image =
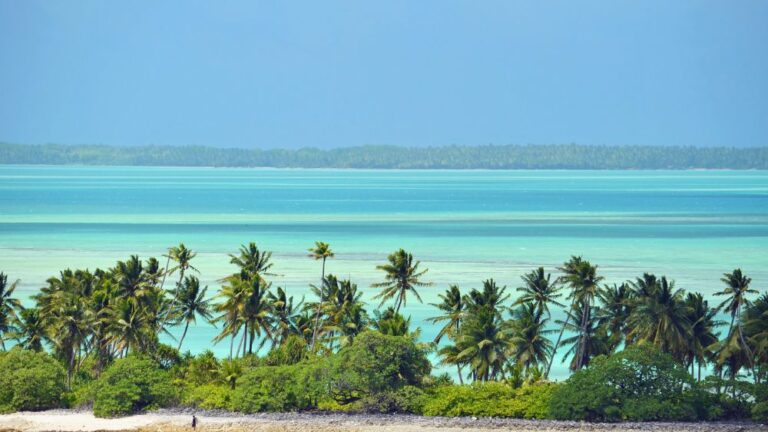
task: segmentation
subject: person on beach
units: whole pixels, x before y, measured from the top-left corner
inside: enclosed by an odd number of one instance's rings
[[[195,429],[197,424],[197,419],[195,415],[193,415],[192,418],[192,428]]]

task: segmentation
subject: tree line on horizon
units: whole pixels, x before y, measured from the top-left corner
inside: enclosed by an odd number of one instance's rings
[[[608,146],[569,144],[555,145],[491,145],[469,146],[457,145],[433,147],[408,147],[376,145],[328,149],[309,148],[293,149],[265,149],[219,148],[200,146],[159,146],[58,145],[54,144],[31,145],[0,143],[0,164],[98,165],[117,166],[256,167],[295,168],[428,169],[705,169],[768,169],[768,147],[634,146]]]
[[[67,369],[68,384],[86,361],[90,360],[97,374],[115,360],[136,353],[152,356],[165,349],[158,339],[163,333],[178,341],[177,350],[181,351],[190,326],[203,319],[220,329],[213,342],[228,342],[230,359],[258,354],[265,346],[270,352],[297,342],[301,353],[328,355],[350,345],[360,333],[372,329],[386,335],[407,337],[438,354],[441,364],[455,366],[460,381],[467,379],[477,382],[504,380],[516,375],[536,379],[546,379],[559,353],[572,371],[582,370],[595,358],[638,344],[651,344],[670,355],[700,381],[703,369],[711,366],[716,375],[734,380],[743,373],[758,383],[765,380],[768,369],[768,292],[760,295],[739,268],[722,276],[723,289],[715,294],[724,300],[714,307],[700,294],[676,288],[674,281],[648,273],[620,284],[605,284],[597,266],[575,255],[558,268],[560,275],[554,278],[540,266],[523,275],[514,301],[508,289],[487,278],[479,289],[464,290],[451,284],[434,305],[438,313],[428,321],[440,326],[434,341],[418,342],[420,333],[402,312],[410,300],[421,301],[419,289],[433,285],[424,280],[427,270],[403,248],[391,254],[377,269],[382,272],[382,282],[376,283],[378,307],[370,313],[355,282],[326,273],[326,262],[335,256],[329,244],[317,241],[308,256],[321,262],[320,285],[310,285],[313,297],[310,301],[289,296],[283,287],[271,287],[272,254],[249,242],[229,258],[237,270],[223,279],[217,294],[208,297],[208,287],[201,286],[193,263],[196,253],[182,244],[168,249],[165,266],[154,257],[144,261],[135,255],[107,270],[62,270],[33,296],[35,307],[24,307],[14,295],[18,282],[9,282],[7,273],[0,273],[0,345],[5,352],[5,340],[13,340],[22,348],[41,351],[47,346]],[[551,309],[557,307],[565,311],[565,320],[553,320]],[[170,333],[171,327],[184,326],[178,339]],[[726,330],[721,338],[718,329]]]

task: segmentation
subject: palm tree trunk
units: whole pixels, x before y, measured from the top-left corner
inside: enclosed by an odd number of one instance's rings
[[[241,337],[240,342],[237,349],[238,356],[240,355],[241,351],[244,347],[244,340],[247,335],[247,323],[245,327],[243,330],[243,334]],[[244,355],[244,351],[242,351],[243,353]]]
[[[588,299],[583,306],[583,310],[580,328],[581,328],[581,334],[579,338],[579,345],[577,351],[578,355],[577,362],[577,370],[580,370],[584,365],[584,358],[586,346],[587,330],[587,326],[589,310],[590,305]]]
[[[249,342],[248,354],[253,354],[253,345],[255,340],[255,336],[254,323],[251,324]]]
[[[737,325],[737,329],[739,336],[741,342],[749,360],[750,367],[751,373],[752,371],[753,379],[759,384],[756,372],[754,362],[753,355],[751,350],[747,344],[742,332],[741,325]]]
[[[4,338],[0,336],[0,347],[4,353],[6,350],[6,348],[4,342]]]
[[[74,352],[71,352],[69,357],[70,357],[68,364],[67,379],[67,390],[71,390],[72,379],[74,370],[74,366],[75,356]]]
[[[551,367],[555,357],[557,349],[558,348],[565,329],[570,320],[570,311],[567,312],[566,320],[561,328],[561,330],[552,351],[552,355],[550,357],[550,361],[548,362],[546,371],[544,375],[544,379],[547,379],[551,369]]]
[[[175,305],[178,298],[178,294],[182,284],[184,275],[184,270],[183,266],[180,270],[180,279],[178,283],[177,281],[177,286],[171,303],[164,317],[163,321],[167,321]],[[164,277],[165,280],[165,274]],[[161,287],[162,290],[162,284]],[[163,282],[164,284],[164,279]]]
[[[163,277],[160,288],[161,289],[163,288],[167,274],[170,261],[170,253],[167,258],[167,260],[164,272],[163,273]]]
[[[234,340],[236,336],[236,333],[233,333],[231,336],[230,349],[229,356],[229,360],[231,361],[233,357],[233,350]]]
[[[315,346],[317,334],[317,330],[319,325],[319,321],[322,303],[323,299],[322,298],[322,292],[324,281],[324,275],[325,269],[326,257],[323,257],[322,261],[321,280],[320,289],[321,297],[318,302],[318,304],[313,331],[312,342],[309,349],[313,350]]]
[[[187,332],[189,325],[189,321],[187,321],[184,329],[183,333],[179,342],[179,345],[177,349],[178,350],[180,351],[182,346],[183,341]]]
[[[462,385],[464,384],[462,374],[463,376],[461,365],[457,363],[458,376],[459,378],[460,385]]]
[[[403,297],[404,294],[400,294],[398,297],[398,300],[395,312],[398,313],[402,303]]]

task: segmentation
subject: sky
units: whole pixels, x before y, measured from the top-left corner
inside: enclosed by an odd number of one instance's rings
[[[72,1],[0,0],[0,141],[18,143],[141,145],[151,144],[273,148],[338,147],[372,144],[415,146],[503,144],[548,144],[748,146],[768,146],[768,1],[643,0],[561,1],[167,1]]]

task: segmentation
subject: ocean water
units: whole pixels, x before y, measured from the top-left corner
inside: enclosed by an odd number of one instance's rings
[[[307,170],[135,167],[0,166],[0,270],[21,281],[19,295],[27,299],[62,268],[105,268],[132,254],[160,257],[168,247],[182,242],[200,254],[193,262],[212,295],[223,277],[235,271],[227,255],[250,241],[274,253],[274,286],[284,286],[290,294],[301,299],[320,278],[320,263],[307,257],[307,249],[317,240],[329,242],[337,256],[327,263],[327,271],[358,283],[371,307],[377,290],[369,286],[383,277],[375,267],[385,261],[387,254],[401,247],[413,253],[429,271],[425,277],[435,285],[420,289],[424,305],[410,299],[404,311],[421,330],[423,340],[431,340],[437,329],[424,320],[437,312],[430,304],[450,284],[458,284],[465,290],[480,286],[484,279],[493,278],[513,294],[522,274],[540,265],[556,275],[556,267],[573,255],[582,255],[597,265],[608,283],[619,282],[651,271],[675,280],[678,287],[703,293],[708,298],[721,287],[721,274],[740,266],[753,280],[753,286],[764,292],[768,287],[768,171],[447,171]],[[210,348],[223,357],[228,351],[228,343],[212,344],[216,329],[202,323],[191,329],[183,346],[195,353]],[[565,365],[553,366],[553,378],[567,376]]]

